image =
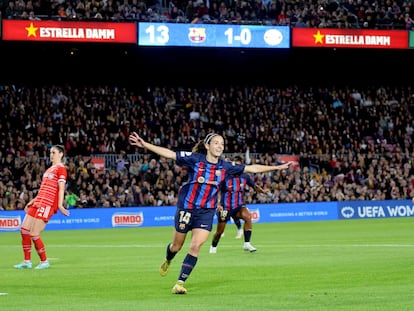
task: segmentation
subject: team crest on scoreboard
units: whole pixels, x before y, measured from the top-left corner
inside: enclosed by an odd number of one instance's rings
[[[193,43],[201,43],[205,41],[206,39],[206,29],[204,28],[196,28],[190,27],[188,36],[189,40]]]

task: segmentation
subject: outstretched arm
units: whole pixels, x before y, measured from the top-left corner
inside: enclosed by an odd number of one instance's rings
[[[144,141],[136,132],[132,132],[129,136],[129,141],[131,145],[134,145],[140,147],[140,148],[144,148],[153,152],[163,157],[171,159],[176,160],[176,154],[175,152],[164,147],[157,146],[150,143]]]
[[[254,188],[255,191],[262,194],[266,194],[270,193],[270,189],[265,189],[259,186],[260,185],[255,185]]]
[[[287,169],[293,162],[291,161],[281,165],[275,166],[262,165],[258,164],[248,165],[245,166],[244,173],[262,173],[279,170]]]

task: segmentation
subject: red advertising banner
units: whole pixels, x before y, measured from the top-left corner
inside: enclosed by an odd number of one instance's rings
[[[366,29],[362,30],[356,29],[309,28],[308,28],[292,28],[292,47],[319,47],[342,48],[358,48],[389,49],[408,49],[408,31],[402,30],[370,30]]]
[[[290,166],[289,168],[292,169],[299,169],[300,167],[299,160],[299,156],[291,155],[279,155],[278,158],[278,162],[282,163],[286,163],[291,161],[293,162]]]
[[[137,23],[122,23],[100,22],[72,22],[50,21],[13,20],[2,20],[3,31],[2,34],[3,40],[24,41],[36,41],[83,42],[118,43],[130,43],[137,44]]]
[[[105,171],[105,162],[104,158],[102,158],[92,157],[91,162],[96,170],[101,172]]]

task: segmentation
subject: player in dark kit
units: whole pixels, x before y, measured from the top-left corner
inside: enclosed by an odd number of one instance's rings
[[[184,294],[188,292],[183,283],[188,279],[196,264],[201,247],[207,240],[212,228],[214,215],[217,207],[219,188],[220,184],[230,175],[239,175],[243,173],[260,173],[289,168],[290,162],[277,166],[269,166],[256,164],[247,166],[227,161],[221,159],[224,148],[224,139],[220,134],[210,133],[193,147],[192,151],[175,151],[146,142],[134,131],[129,137],[130,144],[146,149],[166,158],[175,160],[177,165],[186,167],[188,171],[188,182],[180,188],[174,222],[173,241],[166,246],[166,257],[160,268],[160,276],[166,276],[173,259],[182,248],[188,232],[192,231],[189,251],[183,261],[177,282],[172,289],[173,294]]]
[[[217,210],[217,216],[218,222],[216,231],[214,235],[210,249],[210,253],[217,253],[217,246],[224,231],[227,223],[231,217],[236,220],[243,219],[244,223],[243,227],[244,239],[244,250],[252,252],[256,252],[256,248],[252,246],[250,242],[252,233],[252,224],[250,212],[245,204],[244,197],[244,193],[248,185],[253,188],[258,192],[265,194],[269,193],[269,189],[265,190],[256,184],[248,174],[244,173],[240,175],[232,175],[222,183],[220,197],[221,195],[220,203]],[[241,164],[241,157],[235,157],[235,164]]]

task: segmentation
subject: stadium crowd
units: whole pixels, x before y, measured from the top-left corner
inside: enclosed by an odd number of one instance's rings
[[[337,1],[323,0],[294,1],[274,0],[221,0],[217,1],[207,0],[153,0],[149,1],[131,0],[116,1],[110,0],[99,1],[95,0],[58,1],[26,0],[0,0],[1,16],[6,19],[51,20],[115,21],[173,22],[178,23],[198,23],[275,25],[297,27],[387,29],[412,29],[414,16],[412,1],[392,0],[341,0]]]
[[[186,180],[186,171],[170,161],[131,147],[128,141],[129,131],[137,131],[153,144],[165,146],[174,150],[187,150],[211,131],[222,134],[226,141],[227,157],[242,155],[247,163],[279,164],[286,155],[298,157],[298,166],[285,171],[253,175],[255,182],[265,189],[270,189],[270,195],[261,195],[251,191],[247,194],[246,203],[335,201],[344,200],[395,200],[410,199],[414,194],[413,142],[414,124],[414,90],[409,87],[368,86],[357,88],[294,86],[277,87],[264,85],[214,88],[174,87],[147,87],[140,89],[110,86],[79,86],[67,85],[31,86],[3,85],[0,89],[0,172],[0,210],[24,209],[25,204],[37,193],[43,173],[49,165],[48,150],[52,144],[63,144],[66,150],[68,177],[66,201],[69,208],[148,206],[175,205],[177,191]],[[91,160],[93,156],[102,154],[117,158],[103,170],[98,169]]]

